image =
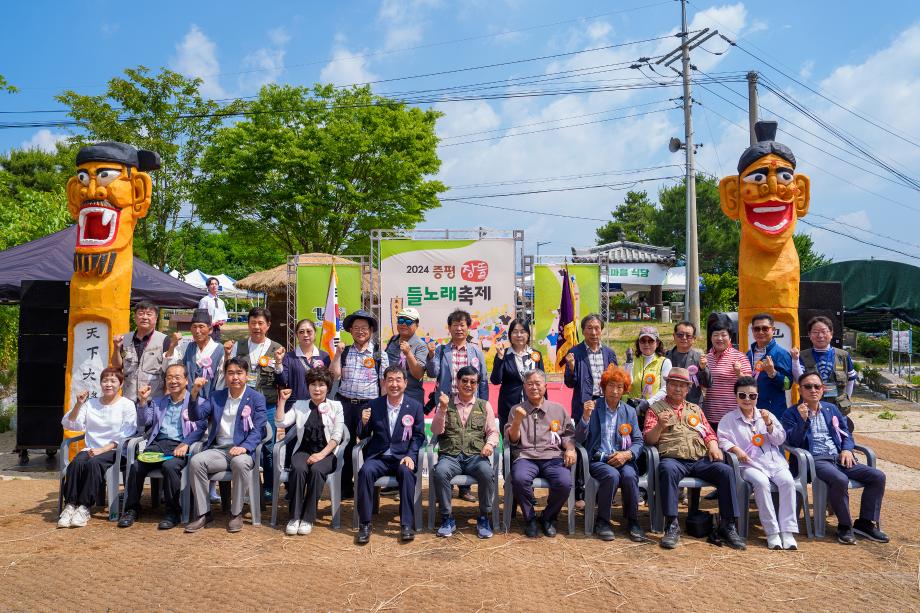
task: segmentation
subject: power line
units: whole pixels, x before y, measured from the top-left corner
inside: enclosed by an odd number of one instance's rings
[[[813,212],[809,211],[808,215],[811,217],[818,217],[839,225],[884,239],[908,246],[915,247],[920,249],[920,244],[913,243],[901,240],[888,235],[882,234],[853,225],[845,223],[839,219],[834,218]]]
[[[630,189],[637,184],[678,178],[680,176],[676,175],[674,176],[660,177],[654,177],[648,178],[609,184],[599,184],[553,188],[515,192],[464,196],[465,199],[482,199],[528,195],[573,191],[577,191],[590,189],[613,188],[626,186],[625,189]],[[459,198],[442,197],[438,199],[443,202],[450,202],[462,200]]]
[[[613,171],[604,171],[582,174],[563,175],[559,176],[518,179],[513,179],[488,183],[453,185],[449,186],[450,191],[464,189],[488,187],[497,187],[509,185],[544,183],[563,180],[568,180],[606,176],[642,173],[667,168],[683,167],[679,164],[668,164],[659,166]]]
[[[849,238],[860,243],[916,259],[920,259],[920,256],[912,254],[864,240],[847,233],[835,230],[818,225],[803,218],[798,221],[809,226]]]

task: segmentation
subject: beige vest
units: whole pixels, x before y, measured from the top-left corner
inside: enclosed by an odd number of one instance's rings
[[[133,340],[135,332],[125,333],[122,345],[123,373],[125,378],[122,393],[124,397],[136,402],[138,388],[148,385],[151,387],[151,399],[164,395],[164,360],[163,351],[165,336],[161,331],[153,331],[144,351],[139,357],[136,353]]]
[[[686,402],[680,419],[675,425],[662,430],[657,446],[661,457],[691,460],[699,460],[706,455],[707,449],[702,437],[698,431],[693,429],[688,422],[692,414],[702,423],[702,411],[700,407],[690,402]],[[649,409],[657,416],[661,413],[673,409],[664,399],[651,405]]]

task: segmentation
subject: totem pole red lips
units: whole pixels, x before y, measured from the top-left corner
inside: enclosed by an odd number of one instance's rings
[[[747,219],[754,227],[767,234],[778,234],[786,228],[793,219],[793,203],[772,200],[753,204],[745,202],[745,214]]]
[[[85,201],[81,206],[78,221],[77,247],[101,247],[109,245],[114,241],[120,219],[120,208],[112,207],[108,202],[101,200]]]

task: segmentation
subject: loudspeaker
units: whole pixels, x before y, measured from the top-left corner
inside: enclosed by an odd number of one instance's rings
[[[19,334],[19,360],[20,367],[29,364],[65,365],[67,360],[67,336],[66,327],[63,334]]]
[[[812,346],[807,330],[807,324],[814,316],[825,316],[833,322],[833,334],[831,342],[831,346],[842,349],[843,343],[843,307],[842,286],[841,282],[800,282],[799,321],[800,332],[799,347],[803,350]]]
[[[63,429],[61,422],[64,413],[63,402],[59,404],[39,406],[35,405],[26,406],[19,402],[17,412],[17,449],[57,449],[63,439]]]
[[[20,318],[19,335],[40,335],[59,334],[62,329],[66,335],[69,318],[69,309],[65,306],[27,306],[23,306],[20,312]]]
[[[18,389],[17,403],[19,407],[38,405],[51,405],[60,400],[60,410],[64,412],[64,388],[66,368],[66,361],[56,364],[51,364],[31,362],[19,362],[17,375]]]
[[[69,308],[69,281],[23,280],[20,287],[20,302],[22,306],[56,307]]]

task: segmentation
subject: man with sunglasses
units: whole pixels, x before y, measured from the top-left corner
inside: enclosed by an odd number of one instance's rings
[[[833,404],[821,400],[826,385],[818,372],[807,372],[797,379],[803,403],[787,408],[782,418],[787,444],[808,450],[813,456],[816,476],[828,486],[828,500],[838,521],[837,540],[842,544],[853,545],[858,535],[876,542],[887,543],[890,539],[878,526],[886,479],[885,473],[875,468],[858,463],[853,453],[855,444],[843,413]],[[851,520],[849,501],[849,479],[858,481],[864,486],[861,498],[859,517],[854,524]],[[815,513],[824,513],[824,509],[816,509]]]
[[[422,384],[429,352],[428,346],[416,334],[420,319],[419,313],[415,308],[407,307],[397,312],[396,325],[396,334],[389,341],[385,350],[390,364],[397,364],[407,372],[407,387],[405,391],[405,395],[423,405],[425,404]]]
[[[708,387],[712,384],[706,356],[699,350],[693,347],[697,332],[695,324],[689,321],[680,321],[674,327],[673,335],[675,346],[668,350],[665,355],[671,362],[672,367],[685,368],[691,375],[691,387],[686,400],[694,404],[700,405],[702,401],[702,387]]]
[[[792,379],[792,359],[790,353],[776,343],[774,336],[774,321],[771,315],[763,312],[752,317],[751,325],[755,341],[747,352],[746,356],[757,384],[759,396],[756,407],[770,411],[775,415],[780,415],[785,411],[786,403],[785,391],[791,387]]]

